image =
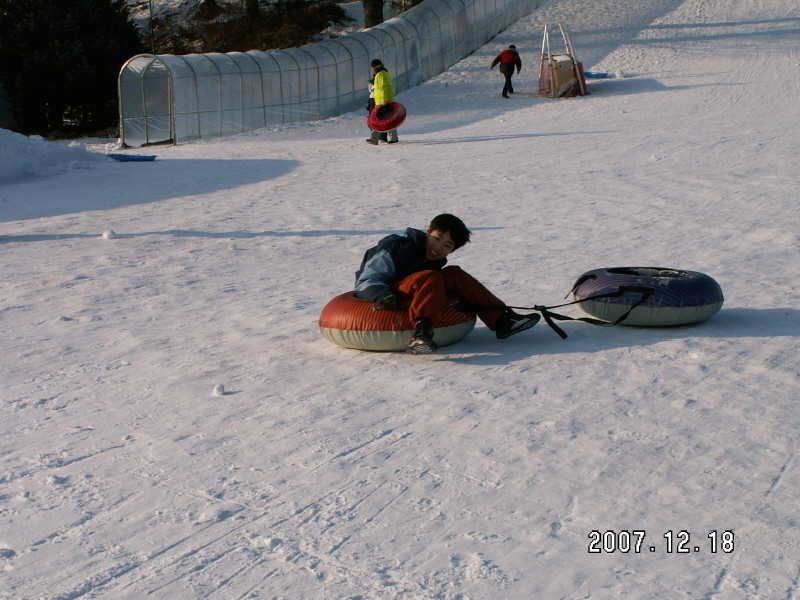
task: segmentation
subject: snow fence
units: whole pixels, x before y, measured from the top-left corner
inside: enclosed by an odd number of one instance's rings
[[[137,55],[126,62],[118,77],[122,142],[131,147],[163,143],[176,143],[227,136],[276,124],[325,119],[366,107],[371,59],[380,58],[392,76],[396,93],[411,88],[442,72],[480,47],[514,22],[541,6],[547,0],[426,0],[408,11],[375,27],[336,39],[285,50],[177,55]]]

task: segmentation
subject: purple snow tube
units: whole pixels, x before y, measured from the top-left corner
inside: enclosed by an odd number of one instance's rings
[[[601,320],[614,323],[629,310],[630,314],[620,324],[636,326],[670,326],[701,322],[718,312],[724,301],[721,287],[713,278],[702,273],[682,270],[652,267],[622,267],[616,268],[597,269],[584,273],[576,282],[572,291],[575,301],[618,292],[617,296],[586,300],[580,303],[584,311]]]

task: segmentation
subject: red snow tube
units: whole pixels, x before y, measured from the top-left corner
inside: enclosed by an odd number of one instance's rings
[[[408,310],[374,310],[376,304],[370,301],[357,298],[352,291],[333,298],[323,309],[319,322],[321,332],[326,339],[343,347],[375,351],[404,351],[407,343],[412,336],[415,327],[409,316]],[[473,329],[477,316],[471,312],[461,312],[451,306],[460,298],[448,295],[446,308],[440,318],[434,322],[434,341],[440,346],[449,345],[462,339]]]
[[[395,129],[401,125],[406,117],[406,110],[404,106],[396,102],[390,102],[382,105],[374,107],[367,118],[368,124],[371,129],[382,132]]]

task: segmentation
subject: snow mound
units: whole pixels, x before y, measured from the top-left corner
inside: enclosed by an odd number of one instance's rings
[[[68,145],[47,141],[39,136],[26,136],[6,130],[0,128],[0,180],[6,180],[25,175],[45,177],[61,173],[69,169],[82,168],[88,168],[93,163],[101,162],[106,160],[105,156],[88,150],[79,142],[73,142]]]

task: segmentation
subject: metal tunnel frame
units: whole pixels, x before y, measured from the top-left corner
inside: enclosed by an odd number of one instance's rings
[[[122,143],[130,147],[223,137],[278,124],[325,119],[363,108],[366,104],[371,59],[380,58],[392,76],[396,92],[407,90],[441,73],[480,47],[511,24],[543,4],[547,0],[427,0],[408,11],[375,27],[336,39],[284,50],[176,55],[139,54],[127,61],[120,71],[118,84]]]

